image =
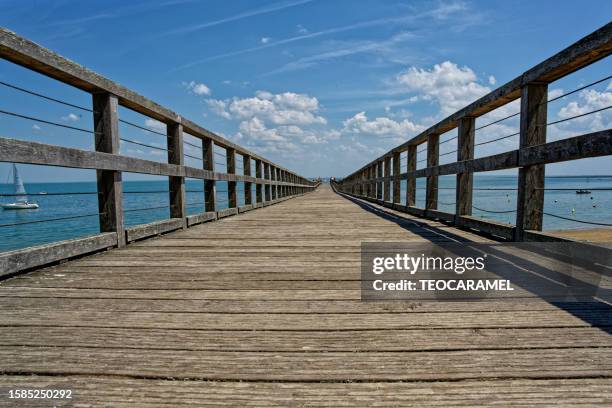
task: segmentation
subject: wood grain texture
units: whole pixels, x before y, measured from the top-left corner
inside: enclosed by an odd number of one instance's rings
[[[416,242],[446,242],[459,238],[475,242],[494,242],[488,238],[378,205],[348,200],[324,185],[315,192],[231,217],[193,227],[5,280],[0,287],[0,388],[66,386],[75,390],[77,404],[124,406],[394,406],[555,405],[562,406],[596,405],[609,400],[612,375],[611,307],[601,303],[551,304],[523,290],[515,300],[494,299],[477,302],[402,301],[360,302],[360,244],[367,241]],[[550,267],[551,259],[527,259],[535,267]]]

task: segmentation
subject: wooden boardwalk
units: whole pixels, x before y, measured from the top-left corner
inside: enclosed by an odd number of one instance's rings
[[[444,241],[459,237],[480,242],[487,239],[432,221],[417,220],[406,215],[344,198],[325,185],[311,193],[279,204],[51,267],[3,281],[0,285],[0,388],[73,388],[75,406],[313,406],[518,406],[522,405],[597,406],[612,404],[612,337],[608,334],[612,317],[609,307],[577,304],[563,310],[542,300],[461,302],[360,302],[360,242],[365,241]],[[0,407],[10,403],[3,397]]]

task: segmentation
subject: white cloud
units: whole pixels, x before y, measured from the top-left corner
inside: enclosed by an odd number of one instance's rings
[[[166,133],[167,129],[165,124],[156,120],[151,118],[147,118],[144,123],[146,127],[150,128],[152,130],[162,133]]]
[[[62,116],[61,119],[63,121],[70,122],[74,122],[79,120],[80,118],[79,116],[73,113],[70,113],[65,116]]]
[[[268,44],[270,41],[270,37],[263,37],[260,39],[260,43],[263,44]]]
[[[189,90],[196,95],[201,96],[207,96],[211,94],[211,90],[210,89],[206,84],[193,81],[191,81],[187,83],[183,83],[184,86]]]
[[[491,85],[495,85],[497,81],[496,80],[495,76],[491,75],[488,78],[488,83]]]
[[[224,80],[222,83],[225,85],[229,85],[233,82],[230,80]]]
[[[549,100],[561,96],[563,93],[563,89],[557,88],[553,89],[550,89],[548,92],[548,98]]]
[[[360,112],[343,122],[343,132],[347,133],[373,135],[376,136],[388,136],[400,138],[406,138],[414,136],[424,130],[424,126],[416,124],[406,119],[399,122],[387,117],[377,117],[373,120],[369,120],[365,112]]]
[[[552,134],[558,137],[573,136],[583,133],[598,131],[612,127],[612,109],[605,110],[573,119],[552,126],[550,130]],[[557,113],[558,119],[569,119],[576,116],[581,115],[611,106],[612,106],[612,93],[609,85],[606,90],[600,92],[594,89],[584,90],[578,94],[578,100],[572,101],[561,107]]]
[[[318,99],[305,94],[300,94],[289,92],[275,94],[265,91],[257,91],[254,97],[246,98],[235,98],[227,100],[206,100],[212,112],[227,119],[234,118],[242,120],[247,120],[253,118],[257,118],[264,123],[275,125],[307,125],[326,124],[327,122],[325,118],[317,114],[319,107]]]
[[[258,152],[292,154],[303,150],[301,145],[320,144],[326,144],[341,137],[341,131],[323,128],[327,123],[326,119],[318,113],[320,107],[318,99],[309,95],[290,92],[276,94],[263,90],[257,91],[253,97],[240,98],[236,97],[224,100],[210,99],[206,101],[210,111],[221,117],[238,121],[238,130],[234,137],[238,142]]]
[[[227,102],[222,100],[212,99],[207,99],[206,102],[210,111],[211,111],[217,115],[229,120],[231,118],[231,114],[227,110]]]
[[[307,34],[309,32],[302,24],[298,24],[296,27],[297,33],[300,34]]]
[[[43,129],[39,126],[40,125],[35,124],[32,127],[32,129],[35,131],[39,131]]]
[[[433,100],[439,104],[442,115],[448,115],[462,108],[490,91],[489,87],[477,83],[477,77],[473,70],[466,66],[460,67],[449,60],[435,65],[430,69],[411,67],[397,76],[396,81],[405,87],[406,91],[417,92],[422,100]]]

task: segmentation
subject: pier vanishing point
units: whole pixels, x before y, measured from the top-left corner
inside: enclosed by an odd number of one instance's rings
[[[608,24],[343,178],[326,183],[308,179],[218,135],[132,91],[8,30],[0,30],[0,57],[91,94],[94,151],[0,137],[0,161],[96,170],[100,231],[97,235],[0,253],[0,389],[73,388],[74,400],[55,402],[57,406],[167,407],[186,406],[539,406],[612,406],[612,314],[609,267],[601,273],[600,290],[590,301],[555,303],[520,285],[515,295],[521,300],[488,299],[481,301],[361,301],[360,250],[363,242],[483,243],[572,241],[542,231],[545,169],[547,164],[612,155],[611,129],[546,141],[548,84],[608,57],[612,49],[612,24]],[[144,225],[125,227],[122,178],[124,171],[168,177],[171,219]],[[505,224],[472,215],[473,173],[515,168],[519,173],[515,224]],[[120,154],[119,105],[167,125],[167,162],[150,161]],[[520,102],[520,148],[491,156],[474,158],[476,118],[519,98]],[[565,261],[531,251],[515,249],[508,257],[520,261],[530,279],[537,282]],[[438,177],[456,174],[456,205],[453,213],[438,209]],[[187,215],[185,178],[202,180],[204,213]],[[440,165],[440,135],[457,127],[458,147],[454,161]],[[185,166],[184,133],[201,139],[202,167]],[[426,178],[426,205],[422,208],[415,206],[416,179]],[[227,182],[227,208],[218,209],[216,183]],[[225,172],[215,170],[214,149],[225,149]],[[417,169],[417,149],[426,148],[426,166]],[[34,120],[37,112],[12,112]],[[48,401],[32,401],[32,406],[48,406]],[[11,402],[0,398],[0,407]]]

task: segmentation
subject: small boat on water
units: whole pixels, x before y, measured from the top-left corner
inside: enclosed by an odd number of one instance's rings
[[[27,201],[27,193],[24,187],[23,182],[18,172],[17,166],[13,162],[13,180],[14,192],[16,201],[13,203],[5,203],[0,205],[4,210],[14,210],[35,209],[39,208],[39,205],[35,203]]]
[[[580,190],[576,190],[576,194],[590,194],[591,192],[590,190],[582,189],[578,189]]]

